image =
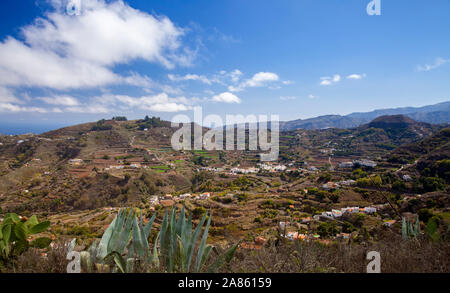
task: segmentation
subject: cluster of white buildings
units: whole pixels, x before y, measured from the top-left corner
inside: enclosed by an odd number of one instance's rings
[[[330,218],[338,218],[342,216],[347,213],[349,214],[358,213],[371,214],[376,213],[377,209],[374,207],[366,207],[362,208],[358,207],[345,207],[347,208],[338,209],[334,209],[330,211],[326,211],[322,213],[319,217],[322,216]]]
[[[224,168],[220,168],[208,167],[202,167],[199,169],[203,171],[218,172],[223,172],[224,170]]]
[[[259,172],[259,169],[253,167],[249,168],[239,168],[235,167],[236,168],[232,168],[230,171],[231,174],[255,174]]]
[[[81,165],[84,161],[81,159],[71,159],[70,161],[69,159],[69,164],[74,165]]]
[[[351,186],[356,184],[356,181],[351,179],[347,180],[344,180],[336,183],[334,182],[328,182],[322,185],[322,189],[327,190],[337,189],[341,187],[342,186]]]
[[[178,196],[175,197],[170,194],[167,194],[163,196],[160,196],[154,195],[149,198],[149,203],[151,206],[155,206],[160,204],[160,201],[167,200],[174,200],[175,202],[180,200],[184,200],[189,198],[195,200],[205,200],[210,198],[211,194],[207,192],[206,193],[202,193],[198,195],[194,195],[189,193],[182,194]]]
[[[359,166],[364,167],[373,168],[377,166],[377,163],[373,161],[365,159],[360,159],[358,160],[354,160],[351,162],[343,162],[339,164],[339,168],[345,169],[348,168],[352,168],[355,166]]]
[[[229,169],[229,173],[232,175],[239,174],[256,174],[261,171],[272,172],[281,172],[286,171],[288,167],[284,165],[280,165],[258,164],[257,167],[250,167],[246,168],[236,167]],[[224,172],[226,168],[216,167],[202,167],[198,170],[206,171],[215,172]]]
[[[282,172],[286,170],[288,168],[284,165],[275,165],[263,164],[259,164],[259,168],[264,171],[273,172]]]

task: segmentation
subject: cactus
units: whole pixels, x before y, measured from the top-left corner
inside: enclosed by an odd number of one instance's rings
[[[420,233],[420,226],[419,219],[417,216],[416,222],[414,225],[414,227],[409,221],[408,223],[404,217],[402,217],[402,236],[403,240],[406,240],[410,238],[414,238],[418,236]]]
[[[20,217],[16,214],[10,213],[5,215],[5,217],[0,227],[0,262],[4,262],[8,260],[9,257],[19,255],[27,250],[31,247],[44,249],[49,246],[52,240],[46,237],[41,237],[29,242],[29,236],[45,232],[49,227],[51,223],[47,221],[39,223],[36,216],[33,216],[28,219],[25,217]]]

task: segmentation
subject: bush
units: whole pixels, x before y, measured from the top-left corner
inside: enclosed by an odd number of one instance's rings
[[[320,224],[317,230],[317,233],[322,237],[328,237],[336,235],[339,231],[335,222],[324,222]]]
[[[426,223],[430,220],[429,219],[433,217],[433,213],[428,209],[420,209],[418,212],[419,219],[423,222]]]
[[[420,180],[421,184],[422,182],[423,190],[426,192],[431,192],[439,190],[443,190],[445,186],[445,184],[441,178],[435,177],[427,177],[423,178],[423,176]]]

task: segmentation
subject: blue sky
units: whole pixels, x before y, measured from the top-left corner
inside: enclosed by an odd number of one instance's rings
[[[370,16],[365,12],[369,0],[283,0],[273,1],[225,0],[221,1],[199,0],[178,0],[154,1],[142,0],[116,1],[82,0],[78,13],[66,12],[68,1],[52,0],[45,1],[25,0],[2,0],[0,12],[0,111],[0,132],[14,124],[40,124],[52,127],[124,115],[130,118],[139,118],[147,114],[169,119],[178,113],[190,115],[192,107],[203,106],[204,114],[279,114],[282,121],[328,114],[347,114],[352,112],[404,106],[421,106],[450,100],[450,17],[450,1],[444,0],[381,0],[381,16]]]

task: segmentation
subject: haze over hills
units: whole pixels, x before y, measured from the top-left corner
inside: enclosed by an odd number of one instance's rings
[[[344,116],[338,115],[326,115],[313,118],[294,120],[280,123],[280,128],[282,131],[286,131],[298,129],[312,129],[335,128],[353,128],[368,123],[378,117],[388,115],[405,115],[417,121],[435,124],[441,124],[450,123],[450,101],[449,101],[422,107],[407,107],[375,110],[370,112],[353,113]]]

